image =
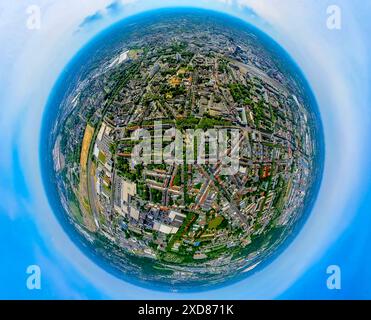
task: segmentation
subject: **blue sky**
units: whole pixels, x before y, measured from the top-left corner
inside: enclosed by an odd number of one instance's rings
[[[202,298],[253,298],[371,298],[371,257],[368,246],[370,238],[368,227],[371,223],[371,195],[370,154],[371,150],[370,60],[368,54],[371,48],[369,37],[371,29],[371,5],[367,1],[255,0],[183,1],[107,0],[72,1],[37,0],[30,2],[2,1],[0,5],[0,43],[5,44],[0,53],[0,121],[2,148],[0,155],[0,253],[2,258],[0,268],[0,298],[58,298],[109,298],[116,299],[161,298],[175,299]],[[303,230],[284,253],[262,271],[243,281],[224,288],[198,294],[160,293],[128,284],[107,273],[88,259],[66,235],[49,207],[42,184],[38,156],[41,120],[47,99],[54,83],[65,66],[79,49],[98,33],[116,21],[136,13],[159,7],[179,6],[203,7],[221,11],[243,18],[271,36],[285,48],[303,70],[317,98],[324,126],[326,142],[326,165],[323,183],[317,203]],[[341,265],[343,277],[343,289],[335,292],[326,288],[326,267],[333,264]],[[42,273],[42,290],[29,292],[26,287],[26,268],[33,264],[40,265]],[[334,31],[326,27],[326,8],[335,3],[342,9],[342,29]],[[27,29],[27,6],[37,4],[41,10],[41,30]]]

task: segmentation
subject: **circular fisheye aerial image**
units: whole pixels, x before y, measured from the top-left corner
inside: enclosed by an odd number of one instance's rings
[[[285,51],[266,35],[241,20],[224,14],[199,9],[167,9],[146,13],[124,20],[100,34],[81,50],[66,68],[53,90],[47,106],[41,143],[44,181],[51,205],[65,229],[87,254],[99,264],[116,275],[142,285],[150,284],[165,288],[198,290],[239,280],[262,268],[278,255],[294,238],[306,221],[317,195],[322,177],[324,149],[321,120],[313,93],[301,72]]]

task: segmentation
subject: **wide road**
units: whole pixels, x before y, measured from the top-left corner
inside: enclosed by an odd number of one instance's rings
[[[95,223],[98,229],[100,228],[99,221],[98,217],[99,217],[97,206],[98,201],[97,194],[95,186],[95,177],[92,173],[92,157],[89,155],[87,170],[87,175],[88,195],[88,199],[93,215]]]

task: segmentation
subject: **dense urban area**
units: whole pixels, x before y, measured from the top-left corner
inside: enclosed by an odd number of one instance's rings
[[[104,49],[94,61],[75,82],[63,101],[54,133],[55,139],[53,155],[57,181],[63,204],[74,224],[90,242],[99,241],[107,250],[103,255],[123,258],[116,266],[126,271],[124,261],[131,260],[129,273],[142,274],[149,265],[158,275],[147,277],[169,279],[174,282],[189,281],[203,276],[221,280],[225,275],[251,271],[276,247],[287,237],[287,233],[302,215],[311,186],[315,152],[313,117],[299,83],[252,31],[226,27],[215,19],[183,15],[141,23],[140,31],[133,26],[127,30],[130,35],[115,46],[107,56]],[[210,155],[216,145],[209,138],[203,145],[189,133],[197,130],[202,132],[227,131],[226,153],[213,162]],[[176,130],[183,135],[183,162],[165,162],[157,151],[171,149],[175,142],[172,133]],[[133,151],[138,144],[144,142],[151,146],[150,163],[133,163]],[[238,149],[238,169],[231,174],[225,172],[229,164],[224,162]],[[197,160],[201,157],[205,160],[202,164],[187,162],[186,144]],[[135,138],[135,132],[147,132],[145,139]],[[238,141],[232,139],[232,132],[239,132]],[[146,266],[141,269],[140,258]],[[153,148],[157,143],[162,149]]]

